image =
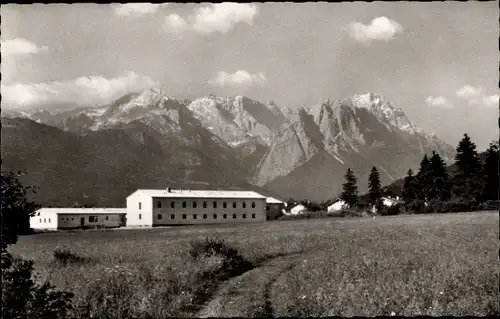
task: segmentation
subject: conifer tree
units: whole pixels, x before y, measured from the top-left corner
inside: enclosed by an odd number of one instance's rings
[[[482,168],[482,177],[483,183],[482,188],[481,201],[492,200],[499,200],[499,186],[500,182],[499,175],[500,155],[498,142],[492,142],[486,152],[485,157]]]
[[[404,181],[402,193],[403,199],[404,200],[406,205],[407,205],[416,199],[415,178],[413,174],[413,170],[409,169],[405,178]]]
[[[431,156],[430,161],[429,169],[432,182],[429,188],[429,199],[432,199],[444,201],[449,200],[450,194],[449,190],[448,175],[444,161],[441,157],[437,152],[433,151]]]
[[[375,166],[373,166],[370,172],[369,177],[368,185],[369,187],[369,194],[370,204],[374,205],[381,197],[381,185],[379,172]]]
[[[420,167],[415,180],[415,185],[416,197],[421,200],[426,200],[429,196],[429,190],[432,183],[432,177],[430,169],[430,161],[426,153],[420,163]]]
[[[358,193],[357,180],[352,170],[349,168],[346,173],[345,176],[346,181],[343,185],[343,189],[342,193],[340,197],[343,200],[351,207],[352,207],[357,203],[358,197]]]
[[[476,149],[476,145],[472,142],[466,133],[463,138],[459,143],[456,150],[455,163],[457,170],[453,180],[453,192],[456,197],[471,200],[477,200],[480,194],[481,179],[479,178],[480,166],[480,161]]]

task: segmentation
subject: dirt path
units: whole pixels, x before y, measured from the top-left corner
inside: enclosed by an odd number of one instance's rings
[[[195,316],[200,318],[215,317],[273,317],[273,311],[270,296],[272,285],[281,274],[292,269],[295,265],[294,260],[301,254],[295,254],[284,257],[279,257],[271,260],[237,277],[232,278],[222,284],[213,296]]]

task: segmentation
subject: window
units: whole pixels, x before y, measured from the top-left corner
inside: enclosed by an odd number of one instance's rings
[[[186,219],[187,218],[186,214],[183,214],[182,217],[182,219]]]
[[[270,206],[266,206],[266,210],[269,211],[270,210]]]
[[[185,208],[187,207],[187,203],[185,201],[182,203],[182,207]]]
[[[89,222],[98,222],[98,217],[96,216],[89,216]],[[49,221],[50,223],[50,218]]]
[[[44,223],[46,223],[46,218],[44,218]]]
[[[233,208],[236,208],[237,206],[236,202],[233,202]]]
[[[139,216],[139,219],[142,219],[142,214],[139,214],[138,218]]]
[[[255,208],[256,204],[255,206],[255,202],[252,202],[252,208]]]
[[[233,219],[236,219],[236,214],[233,214]]]
[[[227,203],[225,202],[223,202],[223,208],[227,208]]]
[[[223,214],[223,219],[227,219],[227,214]]]
[[[107,216],[106,215],[105,220],[109,220],[109,217]]]
[[[252,217],[252,219],[255,219],[255,214],[253,212]]]
[[[40,223],[42,223],[42,218],[40,218]]]
[[[242,214],[242,218],[245,219],[246,219],[246,214]]]
[[[142,203],[140,202],[139,201],[138,206],[139,210],[143,209],[142,208]]]
[[[38,212],[37,216],[40,216],[40,212]]]
[[[162,208],[162,204],[161,201],[158,201],[157,204],[157,208]]]
[[[207,219],[207,214],[203,214],[203,219]]]
[[[73,218],[70,220],[74,220],[74,218]]]
[[[207,208],[207,202],[203,202],[203,208]]]
[[[193,214],[193,219],[197,219],[197,215],[195,214]]]
[[[213,218],[216,219],[217,219],[217,214],[213,214]]]
[[[159,215],[157,216],[160,221],[162,219],[162,215],[161,214],[157,214]]]
[[[170,204],[171,208],[175,208],[175,202],[172,201]]]
[[[196,208],[197,206],[197,202],[195,201],[193,201],[193,208]]]
[[[175,214],[171,214],[170,218],[171,216],[171,219],[175,219]]]
[[[242,204],[242,208],[246,208],[246,204],[244,201]]]
[[[217,202],[214,201],[213,204],[213,208],[217,208]]]

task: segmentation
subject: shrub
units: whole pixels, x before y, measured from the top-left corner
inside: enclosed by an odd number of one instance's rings
[[[378,211],[380,215],[385,216],[389,216],[398,215],[402,213],[403,213],[403,205],[399,204],[395,204],[397,205],[389,206],[391,207],[383,206],[381,210]]]
[[[500,208],[500,201],[498,200],[488,200],[480,205],[480,209],[483,210],[493,210],[498,211]]]
[[[90,261],[88,259],[77,255],[73,253],[68,249],[64,248],[56,248],[53,253],[54,259],[64,265],[70,264],[74,264],[83,263]]]
[[[61,291],[56,291],[53,286],[46,282],[41,285],[35,284],[33,273],[33,261],[15,260],[11,258],[10,254],[6,253],[2,256],[2,309],[4,318],[66,318],[68,312],[71,308],[72,293]]]

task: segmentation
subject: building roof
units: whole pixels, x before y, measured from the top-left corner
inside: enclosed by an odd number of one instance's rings
[[[139,189],[135,192],[139,192],[146,195],[151,197],[172,198],[231,198],[244,199],[242,198],[251,199],[266,199],[266,197],[262,195],[252,191],[239,191],[233,190],[229,191],[199,190],[176,190],[170,189],[168,192],[167,189]]]
[[[267,197],[266,199],[266,203],[271,204],[282,204],[283,202],[275,198],[271,197]]]
[[[125,214],[127,210],[126,208],[41,208],[34,212],[42,212],[46,213],[67,214]]]

